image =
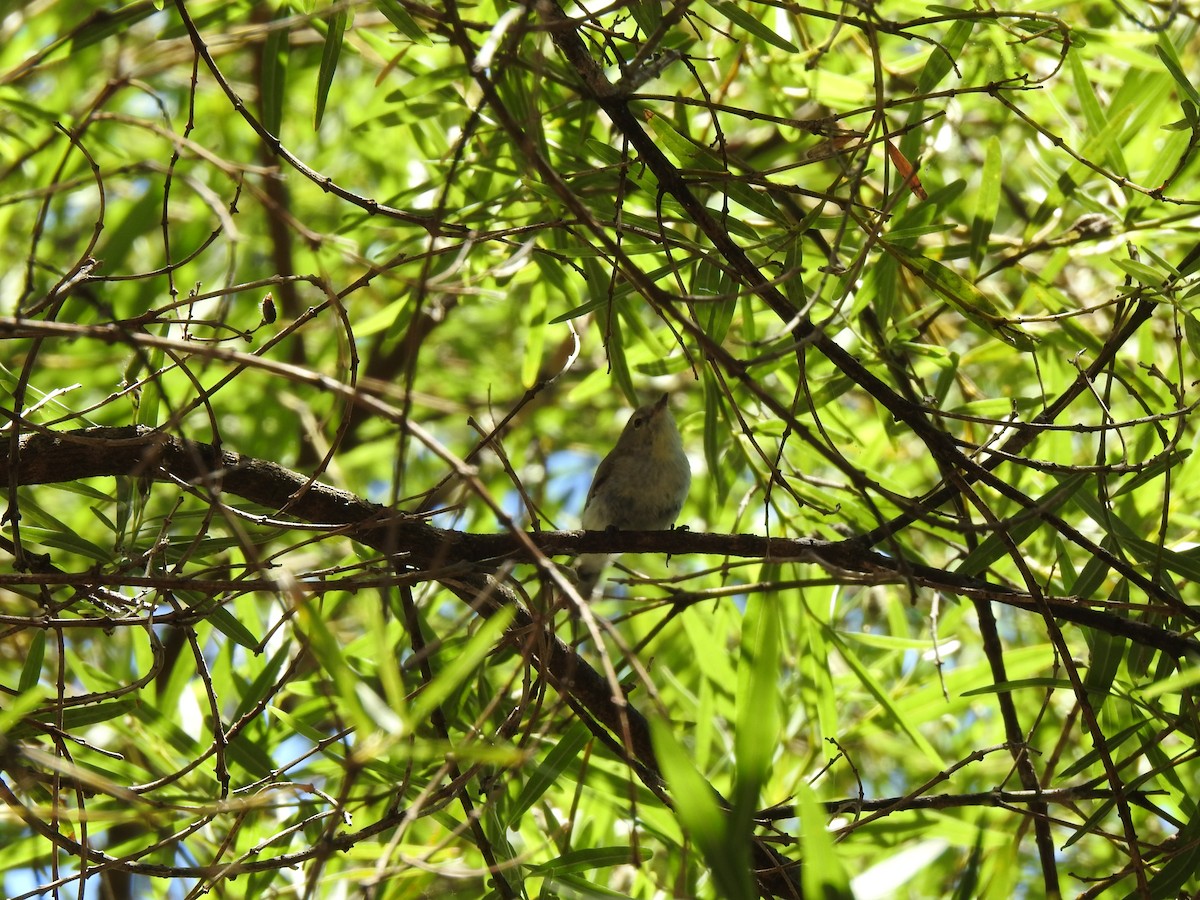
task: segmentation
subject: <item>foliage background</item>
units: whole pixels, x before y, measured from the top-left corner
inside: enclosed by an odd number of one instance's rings
[[[1196,890],[1196,508],[1196,268],[1197,18],[1186,4],[1083,2],[1013,6],[698,2],[532,3],[43,3],[11,6],[0,22],[0,378],[3,384],[6,572],[0,573],[0,834],[6,896],[741,896],[852,891],[858,896],[1188,895]],[[571,536],[592,470],[633,404],[668,390],[696,473],[678,533]],[[571,614],[558,564],[580,549],[630,550],[590,613]]]

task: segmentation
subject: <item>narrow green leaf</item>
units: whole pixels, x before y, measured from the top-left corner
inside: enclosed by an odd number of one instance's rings
[[[994,136],[987,141],[984,163],[970,235],[970,252],[969,256],[972,274],[976,275],[987,252],[988,244],[999,208],[1001,186],[1002,146],[999,138]]]
[[[79,533],[65,527],[61,530],[32,526],[28,526],[22,530],[24,538],[45,547],[65,550],[102,564],[112,563],[113,553],[111,548],[102,547],[84,539]],[[32,503],[23,497],[21,505],[22,514],[31,511]]]
[[[602,328],[607,327],[606,350],[612,377],[630,404],[636,408],[641,402],[632,378],[631,370],[627,356],[624,334],[624,323],[619,303],[614,303],[611,314],[606,318],[597,315],[596,324]]]
[[[367,713],[360,698],[359,687],[366,687],[349,665],[341,642],[331,630],[329,624],[312,602],[298,604],[295,620],[298,633],[307,639],[313,656],[324,671],[326,678],[332,682],[341,717],[368,734],[375,728],[374,718]]]
[[[731,834],[729,815],[719,804],[717,795],[696,769],[684,748],[678,741],[670,724],[656,718],[651,721],[653,743],[673,798],[680,824],[693,840],[710,868],[717,895],[728,900],[755,900],[759,895],[751,875],[748,834]]]
[[[1032,230],[1047,221],[1064,207],[1066,199],[1074,196],[1085,182],[1095,177],[1094,173],[1081,162],[1076,161],[1056,179],[1053,186],[1035,212],[1029,226]],[[1111,152],[1118,142],[1125,123],[1134,107],[1130,104],[1110,112],[1103,130],[1093,135],[1075,152],[1084,159],[1104,158]]]
[[[1068,64],[1072,77],[1076,98],[1092,133],[1098,133],[1103,130],[1106,124],[1106,120],[1092,86],[1091,80],[1085,62],[1080,53],[1073,50],[1068,55]]]
[[[1065,768],[1059,777],[1065,782],[1085,773],[1089,768],[1100,763],[1101,753],[1097,750],[1093,749]],[[1139,719],[1132,724],[1112,734],[1107,735],[1104,749],[1106,753],[1115,754],[1122,745],[1130,738],[1137,734],[1142,727],[1146,724],[1147,720]]]
[[[975,840],[972,844],[970,854],[965,865],[961,867],[961,872],[950,900],[971,900],[981,895],[979,888],[981,877],[981,871],[985,857],[983,846],[987,830],[982,826],[977,829]]]
[[[537,896],[546,900],[553,898],[562,898],[562,900],[629,900],[629,894],[611,889],[575,875],[547,875],[543,884],[543,891]],[[493,892],[488,894],[484,900],[492,900],[500,895]]]
[[[804,308],[808,300],[803,273],[803,243],[802,236],[798,230],[790,233],[789,241],[786,246],[783,268],[784,276],[781,287],[785,295],[793,307],[798,310]]]
[[[803,634],[799,636],[807,639],[800,646],[807,647],[807,652],[799,654],[800,663],[815,694],[815,704],[817,715],[818,737],[823,738],[841,733],[841,725],[837,689],[831,666],[827,662],[831,653],[825,628],[811,616],[806,606],[794,617]]]
[[[314,129],[320,129],[329,93],[337,68],[343,43],[344,32],[349,18],[349,12],[343,7],[331,17],[326,33],[318,76],[314,121]]]
[[[238,705],[231,719],[236,721],[266,697],[267,693],[275,684],[276,677],[283,666],[293,652],[293,648],[284,643],[271,657],[266,665],[261,668],[252,682],[240,692]]]
[[[799,48],[777,34],[770,28],[735,3],[728,0],[718,0],[714,2],[710,0],[709,5],[718,12],[726,17],[729,21],[769,44],[790,53],[800,53]]]
[[[375,0],[376,6],[388,20],[399,32],[413,41],[425,45],[431,45],[432,41],[416,21],[397,0]]]
[[[751,815],[758,806],[758,796],[780,742],[780,699],[778,691],[780,656],[778,605],[772,599],[756,593],[748,600],[743,625],[737,684],[737,727],[734,744],[737,780],[733,799],[734,813],[739,819],[744,816],[748,828]]]
[[[318,744],[326,740],[328,735],[319,729],[312,726],[303,718],[272,705],[267,708],[269,713],[283,723],[289,731],[314,743]],[[325,750],[335,760],[339,760],[342,755],[342,745],[335,742]]]
[[[1092,86],[1092,81],[1085,63],[1079,52],[1070,52],[1068,56],[1068,65],[1070,69],[1075,90],[1075,96],[1087,122],[1089,138],[1105,132],[1109,123]],[[1128,176],[1128,169],[1120,150],[1121,144],[1120,140],[1109,140],[1101,150],[1115,172],[1124,177]]]
[[[1200,548],[1194,548],[1179,550],[1168,548],[1154,542],[1131,536],[1118,536],[1121,548],[1132,555],[1144,565],[1154,570],[1165,569],[1193,582],[1200,581]]]
[[[646,848],[640,848],[635,857],[631,846],[622,846],[600,847],[571,851],[545,863],[529,866],[530,873],[535,875],[558,876],[570,873],[588,871],[622,865],[636,864],[637,859],[644,861],[649,859],[653,854]]]
[[[1137,260],[1122,258],[1114,258],[1112,263],[1142,284],[1151,287],[1159,287],[1165,282],[1165,275],[1152,267]]]
[[[710,297],[715,298],[697,304],[700,322],[705,332],[715,345],[723,344],[738,304],[734,284],[725,271],[705,257],[699,260],[692,292],[698,297]]]
[[[1113,686],[1128,644],[1127,639],[1091,629],[1082,629],[1091,650],[1090,664],[1084,673],[1083,684],[1088,693],[1089,701],[1096,712],[1100,711],[1109,696],[1115,692]],[[1111,598],[1114,603],[1127,602],[1127,590],[1125,599]]]
[[[1153,463],[1124,482],[1115,490],[1110,493],[1110,498],[1115,499],[1131,492],[1154,480],[1159,478],[1188,459],[1193,452],[1189,449],[1179,451],[1172,451],[1165,454]]]
[[[260,88],[261,119],[264,126],[272,135],[278,136],[281,131],[287,75],[288,56],[290,47],[289,32],[286,28],[279,25],[277,20],[274,27],[270,28],[263,43]]]
[[[1062,849],[1066,850],[1082,838],[1095,835],[1105,821],[1109,821],[1115,807],[1115,800],[1107,798],[1095,805],[1079,825],[1075,828],[1074,832],[1064,843]],[[1143,790],[1147,781],[1154,777],[1153,773],[1144,773],[1135,776],[1132,780],[1124,782],[1123,789],[1130,792]],[[1153,756],[1156,744],[1152,741],[1140,748],[1149,756]],[[1165,770],[1170,771],[1169,764]],[[1167,900],[1166,896],[1161,900]]]
[[[717,153],[697,143],[676,129],[668,119],[660,115],[650,115],[649,124],[665,150],[676,159],[678,165],[683,168],[722,174],[723,178],[710,184],[711,189],[724,192],[731,200],[773,222],[783,223],[786,219],[768,196],[755,190],[752,186],[728,171],[725,163]]]
[[[1166,29],[1159,31],[1155,51],[1175,82],[1182,96],[1190,100],[1193,105],[1200,106],[1200,93],[1184,71],[1176,50]]]
[[[122,5],[118,4],[110,9],[100,9],[94,12],[70,36],[71,51],[76,54],[83,49],[113,36],[127,31],[137,23],[159,11],[157,3],[153,0],[138,0],[140,1]]]
[[[29,730],[28,726],[23,726],[19,724],[23,718],[37,708],[44,698],[46,691],[44,687],[35,684],[33,687],[24,690],[14,697],[6,696],[4,704],[0,706],[0,736],[10,741],[24,737]]]
[[[1150,896],[1154,898],[1171,898],[1179,896],[1185,884],[1194,884],[1195,875],[1200,869],[1200,808],[1191,803],[1192,814],[1185,826],[1177,832],[1175,845],[1179,850],[1170,854],[1167,860],[1150,880]],[[1126,897],[1130,899],[1143,896],[1135,887]]]
[[[651,112],[647,117],[648,123],[664,150],[674,157],[679,166],[690,169],[723,173],[727,171],[723,161],[707,147],[702,146],[678,130],[674,126],[665,116]]]
[[[695,725],[693,735],[694,763],[700,771],[708,771],[715,758],[725,760],[726,752],[716,737],[721,721],[718,710],[725,697],[719,697],[720,690],[711,677],[703,677],[697,690]],[[696,659],[708,659],[697,646]]]
[[[274,762],[261,741],[244,730],[234,736],[227,745],[228,758],[238,766],[255,778],[262,779],[269,777],[274,769]]]
[[[716,502],[723,503],[727,494],[729,482],[723,460],[727,446],[727,435],[723,428],[723,401],[719,384],[709,370],[703,370],[704,408],[703,448],[708,470],[710,474],[710,487],[714,489]]]
[[[239,644],[258,653],[260,640],[242,624],[235,616],[222,606],[215,606],[205,612],[205,617],[214,627]]]
[[[123,699],[67,709],[64,714],[63,727],[70,730],[90,726],[122,717],[138,706],[137,701],[129,696]]]
[[[1165,680],[1157,680],[1141,691],[1141,696],[1147,700],[1170,694],[1182,693],[1200,682],[1200,667],[1193,666],[1185,669]]]
[[[1200,359],[1200,322],[1194,312],[1190,311],[1185,311],[1184,324],[1185,339],[1192,353],[1197,359]]]
[[[473,673],[479,665],[496,647],[504,631],[510,623],[515,612],[511,607],[505,607],[485,620],[471,637],[414,700],[411,706],[411,722],[425,722],[437,707]]]
[[[853,900],[846,871],[837,854],[836,847],[828,830],[827,815],[812,789],[802,781],[797,787],[797,803],[801,827],[801,855],[803,862],[801,873],[804,897],[821,898],[825,900]]]
[[[931,93],[953,68],[974,27],[975,19],[958,19],[950,28],[945,39],[933,48],[928,61],[923,69],[918,81],[917,94]]]
[[[591,734],[583,723],[575,722],[559,740],[525,782],[520,793],[509,808],[505,825],[508,829],[516,828],[522,816],[541,798],[544,793],[557,783],[560,776],[573,762],[591,738]]]
[[[26,658],[22,666],[18,687],[18,692],[23,694],[37,686],[41,678],[44,658],[46,639],[46,633],[43,628],[35,631],[26,651]]]
[[[1040,677],[1016,679],[996,683],[973,689],[963,691],[960,696],[967,697],[982,696],[1007,693],[1031,689],[1043,690],[1047,689],[1058,690],[1071,690],[1073,686],[1069,680],[1064,678]]]
[[[661,23],[663,10],[661,0],[633,0],[628,6],[634,18],[644,35],[649,35],[654,33]]]
[[[155,429],[159,424],[159,413],[162,401],[162,389],[160,380],[155,377],[148,381],[136,401],[136,409],[135,424]],[[165,351],[157,347],[145,352],[147,372],[160,372],[166,360]],[[169,336],[171,325],[163,324],[155,328],[162,337]]]
[[[1033,350],[1037,342],[1034,337],[1006,319],[993,301],[972,283],[947,266],[902,247],[881,242],[882,246],[899,259],[903,265],[915,274],[928,286],[934,290],[972,322],[1015,348],[1026,351]]]
[[[831,641],[837,648],[839,654],[853,672],[854,676],[884,710],[889,718],[929,760],[936,768],[943,768],[945,763],[941,756],[925,736],[913,726],[908,716],[902,714],[889,694],[884,689],[871,671],[846,644],[834,635],[830,634]]]
[[[1044,524],[1044,514],[1057,510],[1087,483],[1090,476],[1080,474],[1065,478],[1040,497],[1031,506],[999,525],[995,533],[990,534],[964,557],[955,571],[965,575],[978,575],[983,572],[993,563],[1008,554],[1010,543],[1018,547]]]
[[[529,386],[535,383],[543,366],[543,357],[548,331],[545,327],[548,307],[548,299],[546,287],[540,282],[523,288],[526,299],[521,306],[521,314],[523,333],[527,336],[523,348],[520,376],[522,384]]]

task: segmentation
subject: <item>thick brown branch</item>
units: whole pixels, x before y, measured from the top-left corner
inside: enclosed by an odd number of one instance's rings
[[[58,483],[99,476],[139,476],[200,486],[236,496],[307,523],[341,527],[348,536],[383,553],[398,554],[404,567],[422,569],[458,565],[477,566],[477,575],[458,582],[457,591],[466,599],[485,586],[486,576],[501,560],[527,560],[530,543],[546,555],[572,555],[583,552],[657,552],[675,555],[698,554],[813,563],[840,574],[853,573],[871,583],[911,582],[944,593],[995,602],[1036,613],[1044,611],[1032,595],[997,584],[876,552],[856,539],[836,541],[683,531],[647,532],[563,532],[474,534],[438,528],[424,521],[364,500],[351,493],[316,482],[274,463],[135,426],[23,435],[16,484]],[[1114,634],[1176,656],[1200,657],[1199,641],[1098,608],[1098,601],[1070,597],[1045,600],[1054,617]],[[10,483],[8,443],[0,444],[0,483]],[[596,687],[598,694],[611,694],[601,678]],[[584,662],[563,645],[573,665]],[[522,617],[513,628],[533,625]],[[591,710],[607,726],[609,719]]]

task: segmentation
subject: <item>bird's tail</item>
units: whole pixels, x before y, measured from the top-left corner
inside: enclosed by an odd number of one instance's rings
[[[612,557],[608,554],[584,554],[576,561],[574,569],[577,581],[577,587],[581,597],[586,601],[592,600],[596,594],[603,572],[610,562]]]

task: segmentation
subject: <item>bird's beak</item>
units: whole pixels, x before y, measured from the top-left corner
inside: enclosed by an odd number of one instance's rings
[[[661,397],[655,403],[653,408],[656,413],[667,407],[669,400],[669,394],[663,393]]]

